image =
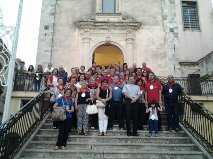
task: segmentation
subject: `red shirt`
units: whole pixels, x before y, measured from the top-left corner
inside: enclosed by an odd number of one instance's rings
[[[145,70],[148,74],[153,71],[148,67],[144,66],[143,68],[142,66],[142,70]]]
[[[145,90],[147,93],[147,101],[149,104],[151,100],[155,100],[158,104],[159,102],[159,90],[163,89],[162,88],[160,81],[156,80],[152,81],[154,82],[147,81],[145,84]]]

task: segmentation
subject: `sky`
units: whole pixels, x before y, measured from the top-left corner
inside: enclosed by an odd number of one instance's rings
[[[36,61],[37,47],[39,28],[40,20],[40,16],[42,0],[23,0],[23,7],[21,21],[19,36],[16,58],[20,58],[21,60],[25,62],[25,66],[27,67],[31,64],[35,66]],[[15,26],[16,24],[17,17],[18,13],[19,0],[0,0],[0,6],[2,11],[3,17],[3,25],[8,26]]]

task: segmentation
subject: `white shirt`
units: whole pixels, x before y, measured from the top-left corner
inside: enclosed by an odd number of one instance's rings
[[[50,72],[51,74],[54,68],[51,67],[50,70],[48,67],[44,69],[44,70],[45,73]]]
[[[138,85],[131,84],[128,84],[124,85],[124,86],[122,90],[123,93],[127,93],[130,97],[134,98],[138,97],[141,93],[140,88]]]

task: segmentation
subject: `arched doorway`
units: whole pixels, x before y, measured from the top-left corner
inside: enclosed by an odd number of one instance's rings
[[[124,56],[121,50],[121,49],[116,46],[112,44],[104,44],[102,45],[101,45],[94,50],[93,57],[93,62],[96,62],[96,65],[105,66],[107,66],[111,64],[111,65],[115,65],[116,60],[120,65],[121,67],[123,64],[124,60]]]

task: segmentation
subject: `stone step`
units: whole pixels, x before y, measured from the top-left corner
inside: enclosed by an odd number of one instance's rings
[[[88,150],[99,150],[97,151],[109,150],[128,151],[128,150],[137,151],[141,151],[145,150],[150,151],[197,151],[198,149],[196,145],[194,144],[162,144],[142,143],[97,143],[79,142],[68,142],[66,148],[72,150],[83,150],[81,149]],[[49,141],[33,141],[28,145],[27,149],[50,149],[51,147],[54,148],[56,143],[57,142]]]
[[[179,133],[166,131],[162,131],[159,133],[159,137],[185,137],[187,136],[183,131],[179,131]],[[43,135],[58,135],[58,129],[40,129],[38,133],[38,134]],[[107,135],[112,136],[126,136],[126,130],[108,130],[107,133]],[[89,134],[87,135],[92,136],[98,136],[99,132],[98,130],[89,130]],[[138,135],[142,137],[143,137],[147,136],[148,132],[147,130],[143,131],[142,130],[138,130]],[[69,134],[72,136],[73,135],[77,135],[76,130],[71,130],[73,131]]]
[[[53,123],[52,119],[47,119],[45,123]],[[167,123],[167,121],[165,120],[163,120],[161,121],[162,125],[166,125]],[[147,120],[146,125],[148,125],[148,121]],[[118,126],[116,123],[115,126]]]
[[[53,124],[51,123],[45,123],[42,127],[42,129],[52,129],[53,128]],[[167,125],[162,125],[161,127],[163,131],[166,131],[168,127]],[[148,125],[144,125],[144,129],[147,130],[148,130],[149,125],[148,127]],[[116,124],[113,128],[113,129],[118,130],[118,126]]]
[[[63,150],[43,149],[26,149],[22,157],[31,157],[46,158],[46,157],[53,158],[71,158],[69,157],[76,158],[91,158],[100,159],[104,158],[109,159],[116,159],[130,159],[133,155],[135,159],[136,158],[151,159],[149,158],[156,159],[164,159],[164,158],[168,159],[172,158],[173,159],[204,159],[204,158],[201,152],[197,151],[149,151],[145,150],[141,151],[131,151],[133,150],[125,151],[121,151],[113,150],[115,151],[106,150],[102,151],[96,150],[68,150],[70,149]]]
[[[130,136],[131,137],[125,136],[87,136],[73,135],[68,137],[68,142],[76,142],[101,143],[149,143],[174,144],[187,144],[191,143],[189,137],[140,137],[141,136],[136,137]],[[56,141],[57,139],[57,135],[36,135],[33,140],[34,141]],[[146,135],[148,136],[148,134]]]

